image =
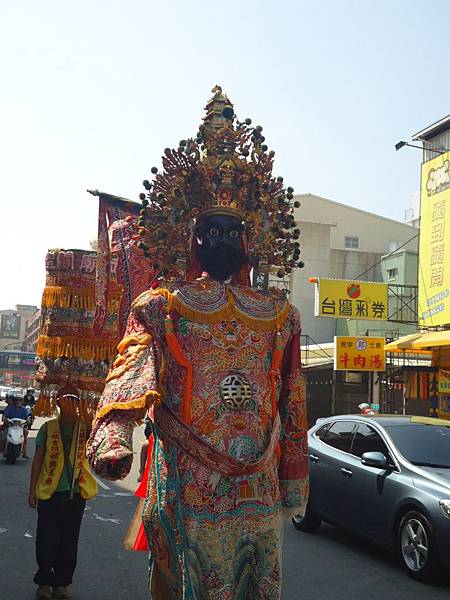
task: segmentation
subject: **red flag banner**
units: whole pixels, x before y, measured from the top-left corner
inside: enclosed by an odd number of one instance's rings
[[[151,286],[154,276],[150,262],[137,247],[134,237],[135,233],[134,225],[142,208],[140,204],[113,195],[95,192],[99,197],[99,210],[97,252],[96,290],[96,303],[94,331],[98,335],[102,335],[105,328],[108,299],[110,293],[111,281],[115,278],[122,289],[122,297],[119,310],[119,333],[123,334],[132,301],[139,295]]]

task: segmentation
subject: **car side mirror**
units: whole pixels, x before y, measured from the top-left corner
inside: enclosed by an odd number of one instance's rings
[[[385,455],[380,452],[364,452],[361,458],[361,463],[366,466],[382,469],[388,469],[388,461]]]

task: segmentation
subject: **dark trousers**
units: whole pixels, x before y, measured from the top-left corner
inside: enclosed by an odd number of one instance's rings
[[[77,561],[77,550],[79,533],[86,501],[77,492],[70,501],[69,492],[56,492],[49,500],[39,500],[37,505],[38,517],[36,543],[36,555],[38,570],[34,577],[34,582],[39,585],[66,586],[71,584]]]

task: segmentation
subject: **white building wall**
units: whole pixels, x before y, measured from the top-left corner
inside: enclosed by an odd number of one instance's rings
[[[312,343],[329,341],[333,340],[335,325],[334,319],[324,319],[314,318],[314,285],[308,282],[309,278],[329,271],[331,262],[331,232],[332,226],[318,223],[307,223],[298,221],[301,232],[301,257],[306,267],[294,270],[290,301],[300,309],[302,320],[302,333],[312,338]]]
[[[373,267],[383,256],[413,237],[418,231],[411,226],[310,194],[297,195],[295,199],[301,201],[301,206],[296,212],[297,222],[300,229],[301,257],[305,264],[305,268],[294,270],[290,299],[300,310],[302,317],[302,333],[311,337],[313,342],[322,343],[333,341],[336,329],[336,319],[314,317],[314,285],[308,282],[310,277],[328,277],[349,279],[356,278],[369,269],[369,272],[358,278],[363,280],[382,281],[380,266]],[[344,236],[358,236],[360,244],[359,249],[345,249]],[[405,246],[412,250],[417,250],[417,238]]]
[[[326,223],[334,225],[331,237],[331,247],[335,249],[345,249],[344,236],[358,236],[360,240],[360,246],[359,250],[369,252],[380,253],[386,253],[389,249],[390,242],[394,241],[402,243],[414,235],[414,230],[410,225],[390,219],[339,203],[311,194],[296,195],[295,199],[300,201],[301,207],[296,210],[297,220],[320,223]],[[417,239],[412,242],[405,248],[413,250],[417,249]]]

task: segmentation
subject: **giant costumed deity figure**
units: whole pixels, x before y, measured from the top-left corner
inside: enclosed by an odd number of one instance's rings
[[[134,301],[125,333],[101,399],[89,444],[90,463],[99,475],[112,480],[126,476],[132,463],[132,426],[148,412],[153,424],[152,451],[143,521],[150,550],[150,597],[154,600],[275,600],[281,597],[281,558],[283,506],[294,512],[307,501],[307,425],[304,388],[300,360],[300,315],[280,290],[259,291],[249,286],[249,271],[276,266],[280,278],[299,265],[299,235],[294,218],[292,187],[285,189],[282,178],[272,177],[273,152],[268,152],[260,127],[252,127],[250,119],[239,122],[226,95],[217,85],[196,138],[181,141],[178,150],[165,149],[162,174],[153,167],[154,181],[143,181],[148,193],[141,195],[143,207],[137,224],[143,253],[153,260],[153,268],[161,274],[158,287],[148,290]]]

